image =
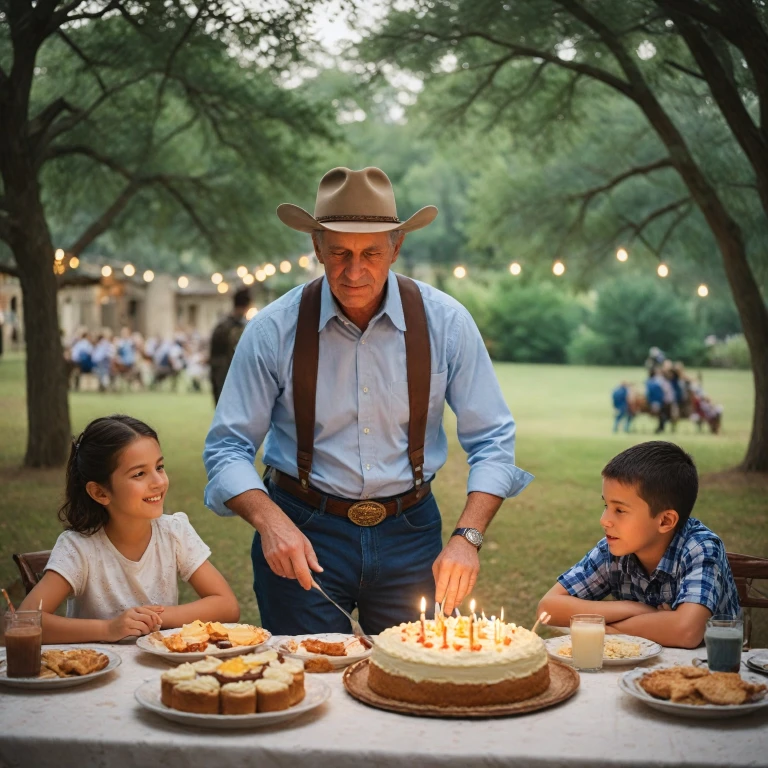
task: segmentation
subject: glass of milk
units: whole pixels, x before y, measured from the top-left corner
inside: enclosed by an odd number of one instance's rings
[[[718,615],[708,619],[705,634],[705,641],[707,652],[708,668],[714,672],[738,672],[740,667],[743,641],[743,621],[738,617]]]
[[[572,660],[573,666],[581,671],[598,671],[602,669],[603,663],[603,654],[605,631],[605,618],[599,615],[587,614],[577,614],[570,617],[570,629],[572,648]]]

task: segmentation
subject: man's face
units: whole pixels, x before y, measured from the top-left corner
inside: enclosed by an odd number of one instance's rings
[[[344,309],[361,310],[378,308],[391,265],[397,260],[402,240],[393,246],[388,233],[339,233],[325,230],[320,243],[313,237],[313,242],[318,260],[325,266],[325,273],[332,292]]]
[[[669,509],[652,518],[649,505],[638,495],[635,487],[623,484],[615,480],[602,478],[603,496],[605,508],[600,520],[605,533],[610,553],[614,556],[622,556],[633,553],[640,554],[657,544],[660,536],[674,529],[678,519],[677,513]]]

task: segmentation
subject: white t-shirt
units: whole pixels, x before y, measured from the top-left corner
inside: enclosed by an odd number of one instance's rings
[[[90,536],[72,531],[65,531],[59,536],[45,569],[57,572],[68,581],[72,589],[67,602],[67,618],[113,619],[129,608],[144,605],[178,605],[178,589],[177,576],[186,582],[210,556],[211,550],[202,540],[191,525],[186,514],[179,512],[152,520],[152,535],[148,546],[139,561],[133,561],[123,556],[110,541],[103,529]]]

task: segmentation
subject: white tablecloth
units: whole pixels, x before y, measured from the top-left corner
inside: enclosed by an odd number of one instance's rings
[[[523,716],[478,721],[416,718],[368,708],[345,693],[339,672],[320,676],[332,687],[332,698],[321,707],[282,726],[248,731],[194,730],[171,722],[141,708],[134,699],[134,690],[146,679],[158,680],[167,665],[129,645],[109,646],[124,659],[117,671],[84,686],[58,691],[32,692],[0,688],[0,766],[11,768],[108,766],[112,768],[223,768],[237,766],[251,768],[321,766],[332,768],[390,766],[401,768],[510,765],[561,768],[573,766],[768,766],[768,709],[740,719],[706,720],[681,719],[659,713],[622,693],[616,683],[626,668],[610,667],[598,673],[582,673],[580,690],[563,705]],[[656,661],[663,663],[688,662],[697,652],[669,649]]]

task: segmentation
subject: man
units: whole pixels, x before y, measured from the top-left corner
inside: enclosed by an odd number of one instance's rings
[[[246,314],[250,305],[250,294],[248,289],[240,289],[234,294],[232,312],[215,327],[211,335],[209,364],[212,389],[215,405],[218,403],[223,385],[233,358],[235,349],[246,325]]]
[[[277,216],[289,227],[312,234],[316,256],[325,268],[325,277],[285,294],[252,319],[238,347],[205,445],[204,458],[209,478],[204,503],[219,515],[238,514],[256,529],[252,549],[255,590],[264,626],[278,634],[349,630],[347,619],[311,587],[315,573],[328,593],[349,611],[357,606],[361,624],[369,634],[417,616],[420,596],[435,597],[449,614],[475,586],[482,535],[504,499],[519,494],[533,477],[514,466],[514,422],[503,398],[484,344],[470,314],[455,300],[431,287],[394,274],[390,269],[398,257],[405,233],[429,225],[438,211],[430,205],[403,223],[398,219],[390,181],[381,170],[335,168],[320,181],[314,216],[294,205],[280,205]],[[446,400],[456,414],[459,440],[468,454],[470,469],[466,506],[448,543],[442,547],[440,515],[429,485],[448,455],[442,420]],[[264,437],[265,484],[252,465]]]

